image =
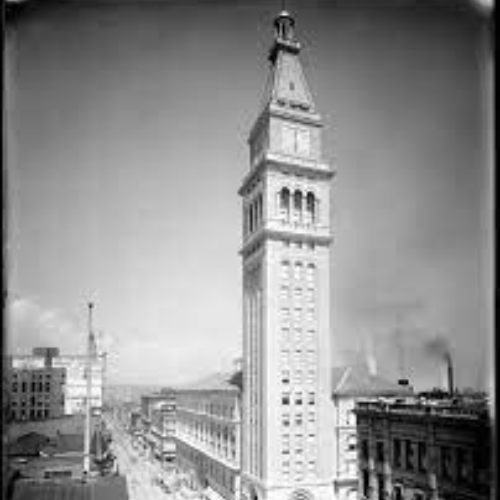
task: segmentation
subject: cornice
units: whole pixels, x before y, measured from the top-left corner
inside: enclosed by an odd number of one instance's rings
[[[308,233],[300,233],[293,231],[284,229],[282,230],[276,230],[263,227],[256,231],[243,245],[239,252],[240,255],[244,257],[248,255],[249,251],[259,245],[264,241],[269,239],[276,240],[286,240],[294,242],[310,242],[321,245],[330,245],[334,239],[331,236],[319,235]]]
[[[238,191],[239,196],[244,196],[248,186],[254,182],[257,177],[266,170],[290,173],[295,175],[312,176],[320,179],[329,180],[333,178],[336,172],[328,167],[328,164],[316,161],[313,161],[306,165],[307,160],[297,159],[274,153],[267,153],[251,170],[245,177],[241,186]]]

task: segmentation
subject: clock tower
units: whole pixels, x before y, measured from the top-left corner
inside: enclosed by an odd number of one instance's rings
[[[243,241],[241,251],[243,264],[244,358],[242,473],[242,497],[248,500],[333,500],[333,408],[331,400],[330,289],[330,187],[333,171],[323,159],[321,146],[322,122],[316,108],[299,60],[300,45],[295,36],[295,20],[284,10],[274,21],[274,42],[269,54],[270,71],[262,108],[249,135],[250,167],[239,191],[243,202]]]

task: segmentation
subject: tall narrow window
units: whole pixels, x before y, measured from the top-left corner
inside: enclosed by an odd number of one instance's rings
[[[316,215],[316,208],[315,197],[313,193],[309,192],[306,197],[306,223],[310,224],[314,224],[315,223]]]
[[[297,223],[301,222],[302,220],[302,215],[303,197],[301,191],[297,190],[294,192],[293,201],[293,221]]]
[[[280,195],[279,201],[280,205],[280,216],[283,221],[289,221],[290,217],[290,193],[289,189],[285,187],[281,190]]]

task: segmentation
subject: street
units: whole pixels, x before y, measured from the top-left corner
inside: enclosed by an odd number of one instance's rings
[[[143,453],[133,447],[131,442],[131,438],[123,428],[112,419],[108,417],[106,423],[113,436],[112,449],[117,461],[119,473],[127,478],[130,500],[176,500],[176,494],[168,494],[162,490],[160,486],[154,482],[156,478],[165,474],[158,463],[152,459],[145,457]]]

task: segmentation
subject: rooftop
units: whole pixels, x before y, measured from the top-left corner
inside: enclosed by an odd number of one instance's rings
[[[428,397],[416,396],[406,398],[400,398],[359,401],[357,405],[357,412],[361,413],[366,412],[390,415],[432,416],[444,418],[458,418],[466,420],[476,420],[488,418],[489,413],[487,400],[470,400],[465,398],[455,397],[442,398],[437,399]]]
[[[84,484],[80,481],[19,481],[15,484],[13,500],[41,500],[45,499],[58,500],[128,500],[128,494],[126,478],[122,476],[105,476]]]
[[[376,396],[381,397],[409,395],[413,393],[412,389],[407,386],[402,386],[376,374],[372,374],[365,365],[358,364],[345,365],[347,366],[336,367],[332,369],[332,386],[333,396],[341,396],[364,397]]]

